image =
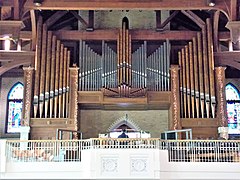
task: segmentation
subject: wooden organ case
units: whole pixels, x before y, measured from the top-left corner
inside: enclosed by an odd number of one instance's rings
[[[70,52],[52,32],[47,30],[47,28],[40,18],[38,22],[36,60],[34,73],[33,77],[24,76],[26,78],[33,79],[25,93],[25,97],[30,96],[34,97],[24,104],[24,111],[31,111],[23,117],[25,125],[30,125],[31,129],[31,139],[55,139],[56,129],[63,128],[61,129],[79,130],[78,120],[78,103],[82,106],[96,107],[115,106],[120,103],[127,103],[133,106],[151,109],[165,109],[169,110],[169,129],[174,130],[185,128],[192,128],[194,137],[202,136],[205,137],[217,137],[217,126],[227,126],[222,111],[224,104],[220,103],[220,98],[223,94],[223,89],[217,90],[221,86],[224,80],[220,70],[216,70],[214,66],[212,35],[212,27],[209,19],[196,36],[178,52],[178,60],[179,64],[171,65],[171,45],[169,40],[161,41],[156,40],[153,47],[147,40],[132,40],[128,19],[124,18],[120,29],[115,41],[104,41],[97,42],[101,48],[96,51],[89,41],[79,40],[79,59],[78,66],[70,67]],[[30,94],[32,88],[33,90],[33,95]],[[219,78],[223,81],[215,80]]]

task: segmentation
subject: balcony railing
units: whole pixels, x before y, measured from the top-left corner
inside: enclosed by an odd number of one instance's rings
[[[168,152],[170,162],[240,162],[240,141],[232,141],[210,140],[163,140],[155,138],[147,138],[137,139],[129,138],[125,139],[101,138],[92,138],[94,139],[80,140],[40,140],[18,141],[7,141],[6,146],[6,153],[7,161],[22,162],[61,162],[66,161],[70,162],[77,161],[81,161],[82,152],[92,149],[107,149],[111,150],[118,149],[146,149],[167,150]]]

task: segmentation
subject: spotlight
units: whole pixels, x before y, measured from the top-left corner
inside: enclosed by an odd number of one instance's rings
[[[40,7],[42,4],[43,0],[34,0],[33,2],[35,6]]]
[[[217,4],[215,4],[215,0],[207,0],[207,5],[211,7],[213,7]]]

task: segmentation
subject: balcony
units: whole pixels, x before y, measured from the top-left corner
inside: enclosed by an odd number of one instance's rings
[[[102,139],[97,139],[75,140],[46,140],[42,141],[36,140],[24,141],[0,140],[0,155],[1,160],[0,167],[0,178],[3,179],[40,179],[128,179],[208,179],[239,179],[240,175],[239,167],[240,165],[240,141],[201,140],[163,140],[151,138],[137,139],[112,139],[114,138]]]

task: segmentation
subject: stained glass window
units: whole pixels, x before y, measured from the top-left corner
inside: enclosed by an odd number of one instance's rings
[[[23,96],[23,84],[19,82],[18,82],[11,88],[8,94],[8,105],[7,103],[8,109],[7,126],[7,133],[15,133],[20,132],[21,118],[22,114]]]
[[[227,84],[226,87],[226,100],[239,100],[240,98],[239,97],[239,93],[236,87],[235,87],[231,84]]]
[[[240,103],[239,92],[237,88],[231,84],[227,84],[226,87],[226,91],[227,109],[227,116],[228,120],[229,134],[239,134],[240,132]]]

